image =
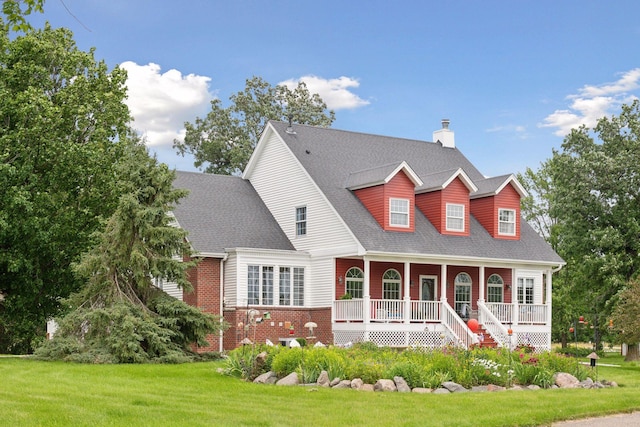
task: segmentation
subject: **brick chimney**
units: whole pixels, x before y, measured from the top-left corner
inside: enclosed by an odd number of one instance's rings
[[[450,119],[442,119],[442,129],[433,132],[433,142],[439,142],[443,147],[450,148],[455,148],[454,132],[449,129]]]

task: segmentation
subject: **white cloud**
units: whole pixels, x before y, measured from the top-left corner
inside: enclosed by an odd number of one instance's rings
[[[498,125],[491,128],[485,129],[485,132],[490,133],[504,133],[515,134],[515,136],[521,139],[526,139],[531,135],[527,132],[527,128],[522,125],[508,124],[506,125]]]
[[[567,135],[574,128],[584,125],[590,128],[594,127],[599,119],[610,114],[622,104],[628,103],[637,97],[632,92],[640,89],[640,68],[636,68],[621,74],[618,80],[612,83],[606,83],[599,85],[586,85],[578,90],[578,94],[573,94],[566,97],[571,103],[568,109],[557,110],[546,117],[539,127],[556,128],[555,134],[559,136]]]
[[[126,102],[134,118],[133,127],[145,137],[149,146],[172,146],[174,138],[180,138],[184,136],[184,122],[193,120],[207,110],[212,96],[209,92],[208,85],[211,79],[205,76],[200,76],[192,74],[184,75],[178,70],[172,69],[162,74],[160,66],[156,64],[139,65],[130,61],[121,63],[121,67],[127,70],[128,76],[127,84],[128,88],[128,98]]]
[[[295,88],[299,82],[304,82],[311,93],[317,93],[327,105],[328,108],[334,110],[349,109],[353,109],[364,106],[369,104],[369,101],[364,100],[349,90],[352,88],[357,88],[360,84],[358,80],[344,76],[334,79],[326,79],[312,75],[308,75],[295,79],[290,79],[279,83],[279,85],[285,85],[291,89]]]

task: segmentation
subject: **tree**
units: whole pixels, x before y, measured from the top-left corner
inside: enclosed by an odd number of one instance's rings
[[[618,338],[620,342],[628,344],[628,349],[625,360],[629,361],[636,360],[640,360],[640,355],[638,351],[638,345],[640,342],[640,280],[636,279],[629,282],[627,286],[621,291],[616,305],[613,311],[612,320],[613,329],[618,333]]]
[[[640,270],[640,103],[636,101],[631,105],[624,105],[618,117],[602,118],[592,132],[584,127],[574,130],[565,138],[560,151],[555,151],[535,177],[548,184],[544,201],[548,203],[548,215],[554,222],[551,240],[559,254],[567,261],[570,273],[567,277],[566,301],[574,307],[569,313],[591,317],[591,322],[594,327],[594,340],[598,346],[605,326],[601,320],[611,312],[618,293]],[[588,308],[590,312],[581,312],[580,308]]]
[[[311,94],[304,83],[300,82],[294,90],[282,85],[274,87],[257,76],[247,80],[245,90],[230,97],[231,105],[225,108],[219,98],[211,101],[211,110],[204,119],[196,118],[194,123],[185,123],[186,133],[184,141],[174,140],[174,146],[180,155],[191,154],[195,159],[194,166],[201,168],[206,164],[204,171],[209,173],[236,174],[244,169],[266,123],[270,120],[287,120],[291,116],[297,123],[320,126],[330,126],[335,119],[334,111],[327,111],[327,107],[318,94]]]
[[[43,7],[46,0],[3,0],[2,5],[2,12],[6,18],[6,25],[0,16],[0,24],[13,31],[26,31],[31,28],[24,16],[30,15],[33,12],[43,12]]]
[[[121,194],[117,208],[110,218],[92,250],[84,255],[76,270],[86,282],[86,286],[67,300],[72,310],[60,322],[60,327],[55,336],[36,352],[37,356],[51,358],[91,362],[139,363],[151,360],[182,361],[189,356],[191,343],[206,344],[205,335],[220,329],[220,320],[167,295],[152,284],[153,277],[175,282],[186,290],[192,290],[185,271],[194,266],[195,261],[182,261],[192,256],[185,231],[172,225],[169,213],[186,192],[172,188],[175,173],[149,156],[143,144],[136,144],[127,152],[119,173],[123,177],[119,190]]]
[[[59,313],[61,299],[78,290],[82,283],[74,275],[71,266],[90,245],[92,233],[103,226],[103,221],[114,211],[118,197],[116,167],[124,159],[123,154],[128,142],[127,125],[130,120],[128,109],[124,102],[126,95],[126,73],[117,67],[109,72],[105,63],[96,61],[92,52],[78,51],[69,30],[46,28],[10,38],[6,26],[0,27],[0,207],[0,295],[0,352],[22,353],[31,351],[38,337],[44,337],[45,320]]]

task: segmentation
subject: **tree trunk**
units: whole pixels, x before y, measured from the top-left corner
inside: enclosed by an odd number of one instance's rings
[[[638,342],[633,344],[627,344],[627,352],[625,357],[625,361],[639,361],[640,359],[640,355]]]
[[[567,334],[564,332],[562,332],[561,335],[561,348],[563,349],[567,348]]]

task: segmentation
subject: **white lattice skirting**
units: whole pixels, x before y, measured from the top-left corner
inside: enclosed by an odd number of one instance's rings
[[[373,342],[379,346],[398,347],[426,347],[435,348],[442,347],[450,343],[440,332],[428,331],[405,332],[399,331],[372,331],[368,333],[368,339],[365,339],[365,332],[359,332],[335,331],[334,334],[334,344],[341,346],[351,343],[361,342],[366,340]]]

